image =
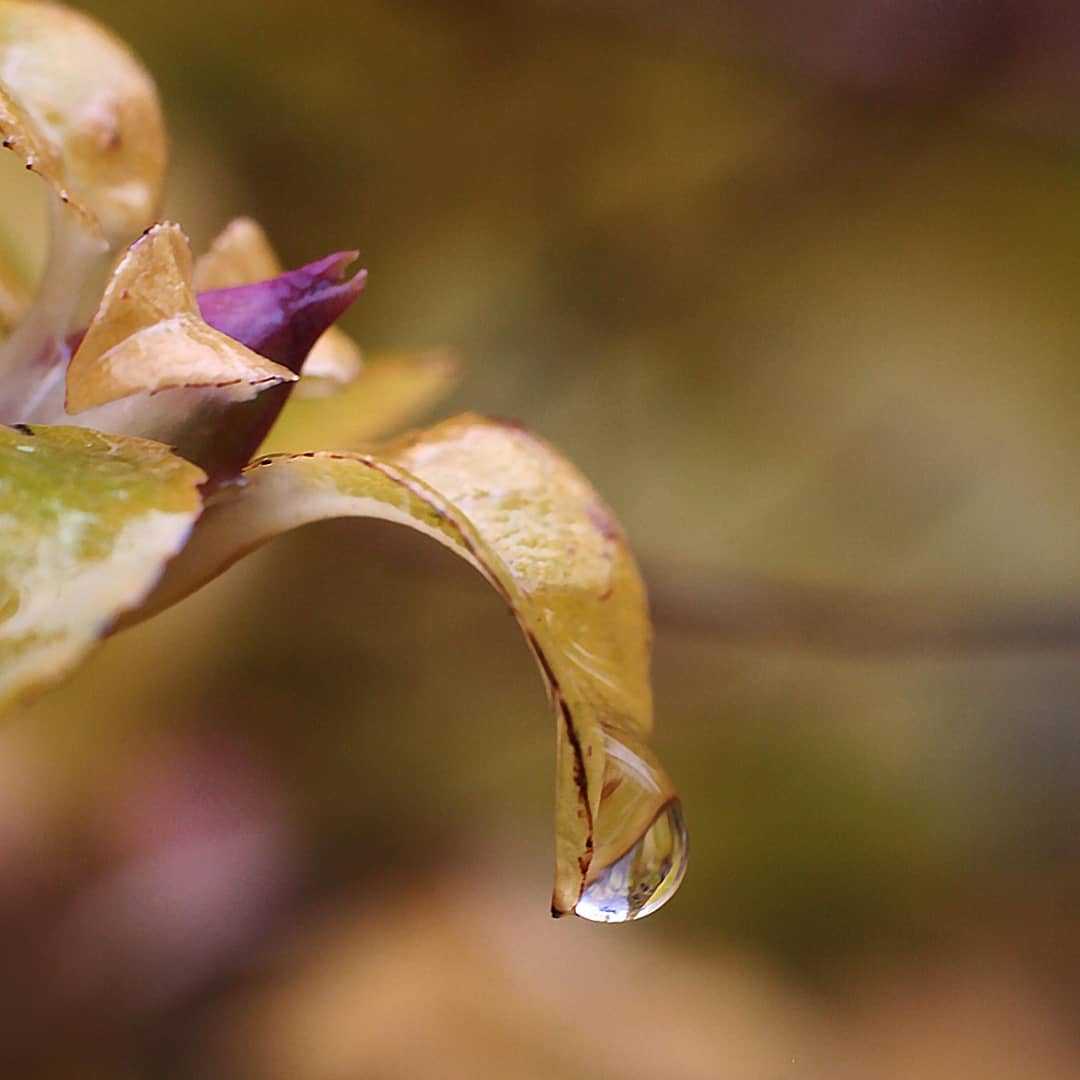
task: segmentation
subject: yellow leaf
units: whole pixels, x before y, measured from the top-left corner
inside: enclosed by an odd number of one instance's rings
[[[573,912],[604,921],[620,921],[649,913],[675,892],[685,867],[686,837],[674,789],[646,745],[653,724],[649,671],[650,630],[643,584],[616,520],[582,476],[547,444],[517,426],[465,415],[390,446],[378,456],[324,452],[262,458],[247,468],[239,481],[212,496],[197,532],[137,619],[164,607],[217,575],[236,559],[283,532],[312,521],[351,516],[377,517],[407,525],[444,544],[477,569],[508,603],[539,663],[554,707],[557,731],[555,915]]]
[[[0,0],[0,125],[6,147],[17,153],[58,192],[87,213],[113,246],[126,241],[153,219],[161,192],[166,161],[166,137],[154,81],[123,43],[87,16],[58,4]]]
[[[30,418],[62,381],[65,340],[85,282],[108,250],[129,240],[154,218],[161,191],[166,161],[165,131],[155,87],[148,74],[125,46],[87,16],[58,4],[0,0],[0,146],[18,156],[28,170],[44,179],[55,197],[50,205],[48,257],[36,297],[0,353],[0,415]],[[16,293],[11,311],[21,313],[22,303]]]

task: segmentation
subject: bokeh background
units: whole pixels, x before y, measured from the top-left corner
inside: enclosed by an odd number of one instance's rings
[[[441,413],[468,407],[518,418],[560,445],[617,509],[645,569],[654,602],[658,749],[682,792],[694,839],[682,893],[644,924],[610,928],[550,919],[552,735],[539,677],[507,614],[476,574],[421,539],[381,523],[329,523],[280,540],[174,611],[112,641],[76,679],[9,721],[0,737],[0,1051],[4,1076],[344,1080],[355,1078],[1041,1078],[1080,1077],[1080,303],[1080,10],[1068,0],[397,0],[196,0],[167,4],[107,0],[82,6],[132,43],[159,80],[174,142],[168,208],[201,247],[236,213],[258,217],[290,265],[355,245],[372,277],[345,325],[368,349],[449,344],[466,358],[465,377]]]

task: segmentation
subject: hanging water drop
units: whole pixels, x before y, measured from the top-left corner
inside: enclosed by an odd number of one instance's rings
[[[689,842],[680,804],[677,798],[663,809],[640,840],[622,857],[602,870],[584,889],[575,909],[575,914],[590,921],[605,922],[624,922],[642,918],[663,906],[678,890],[687,869]]]
[[[594,852],[574,913],[588,920],[603,922],[625,922],[639,919],[662,907],[678,889],[687,869],[689,842],[681,806],[669,779],[647,746],[640,740],[628,734],[605,732],[603,784],[594,823]]]

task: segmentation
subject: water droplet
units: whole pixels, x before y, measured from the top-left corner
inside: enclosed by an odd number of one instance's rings
[[[649,749],[638,739],[605,733],[605,760],[602,792],[594,823],[594,854],[582,893],[574,913],[593,922],[624,922],[641,918],[663,906],[678,889],[687,868],[689,841],[680,803],[670,781]]]
[[[676,799],[662,810],[639,841],[619,859],[605,868],[585,887],[574,913],[590,921],[607,922],[624,922],[643,918],[662,907],[678,890],[687,869],[689,842],[680,802]]]

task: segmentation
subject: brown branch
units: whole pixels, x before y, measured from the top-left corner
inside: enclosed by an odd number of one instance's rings
[[[654,619],[659,630],[695,634],[726,643],[770,649],[799,649],[871,657],[915,656],[1080,649],[1080,597],[1075,603],[1042,601],[992,602],[985,598],[915,594],[891,595],[887,593],[793,583],[752,577],[733,577],[720,582],[691,580],[654,566],[648,577]]]

